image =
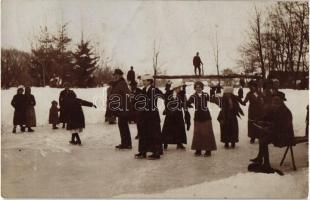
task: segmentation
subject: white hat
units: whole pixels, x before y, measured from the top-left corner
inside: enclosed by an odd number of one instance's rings
[[[174,89],[178,87],[182,87],[184,85],[183,81],[173,81],[171,85],[171,89]]]
[[[24,86],[22,85],[20,85],[16,88],[19,89],[24,89]]]
[[[153,80],[153,76],[149,74],[146,74],[142,76],[141,79],[144,80]]]
[[[225,88],[224,86],[223,93],[229,93],[233,94],[233,92],[234,88],[230,86],[226,86]]]

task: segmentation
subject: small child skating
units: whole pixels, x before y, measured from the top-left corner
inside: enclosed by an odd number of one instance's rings
[[[49,124],[52,124],[52,128],[54,129],[58,129],[57,124],[59,124],[59,114],[60,108],[59,110],[58,105],[57,100],[56,102],[55,100],[50,103],[52,104],[49,112]]]
[[[82,144],[79,136],[79,133],[81,133],[85,127],[85,119],[83,111],[82,106],[94,107],[97,108],[93,103],[80,99],[76,97],[70,97],[70,99],[68,99],[68,115],[67,126],[67,130],[71,132],[72,135],[71,140],[69,143],[75,145],[80,145]]]

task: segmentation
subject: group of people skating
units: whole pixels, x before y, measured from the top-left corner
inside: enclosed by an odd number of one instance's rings
[[[241,88],[239,88],[238,95],[234,94],[233,87],[229,86],[223,87],[223,95],[218,95],[222,87],[211,87],[210,95],[204,91],[204,84],[200,80],[194,83],[194,94],[186,98],[186,85],[179,81],[168,81],[164,92],[154,86],[153,76],[147,74],[140,77],[143,87],[139,87],[132,67],[126,81],[123,77],[123,73],[120,69],[116,69],[113,74],[114,80],[110,82],[107,101],[107,112],[106,117],[113,117],[117,119],[121,139],[121,143],[115,147],[119,149],[132,149],[132,141],[128,123],[133,120],[137,126],[138,152],[134,157],[138,159],[160,159],[169,145],[174,144],[177,149],[184,150],[187,143],[186,131],[190,130],[191,120],[189,109],[194,109],[193,139],[191,149],[195,151],[195,156],[211,156],[211,152],[217,149],[216,141],[213,133],[212,118],[208,108],[208,103],[213,103],[219,106],[220,110],[217,119],[220,124],[221,141],[227,149],[234,148],[239,139],[238,117],[244,115],[241,106],[249,103],[248,122],[248,135],[250,139],[250,143],[254,143],[257,138],[259,142],[259,151],[256,158],[251,159],[252,162],[260,164],[267,168],[271,168],[269,159],[268,144],[272,143],[276,146],[286,146],[292,142],[294,135],[291,112],[284,103],[286,99],[284,93],[279,91],[279,80],[251,80],[248,84],[250,90],[243,99],[243,90],[244,82],[240,82]],[[79,99],[73,91],[69,89],[69,85],[65,83],[65,88],[61,93],[59,99],[60,109],[57,102],[53,100],[50,112],[49,121],[53,128],[57,130],[57,124],[62,122],[64,127],[72,133],[70,143],[74,145],[81,145],[79,134],[85,127],[85,121],[82,106],[96,107],[93,103]],[[23,132],[27,126],[29,133],[35,125],[35,99],[31,92],[30,87],[26,87],[25,94],[23,94],[23,88],[18,88],[17,93],[13,98],[12,105],[15,109],[13,133],[16,133],[16,126],[20,125]],[[161,128],[160,115],[157,105],[158,98],[164,100],[165,108],[163,114],[165,118]],[[60,110],[60,117],[57,116]],[[118,101],[114,101],[117,96]],[[152,154],[147,156],[147,152]]]

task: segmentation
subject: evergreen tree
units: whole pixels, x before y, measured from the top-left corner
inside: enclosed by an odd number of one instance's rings
[[[74,63],[73,69],[73,73],[75,77],[75,85],[79,87],[94,87],[95,85],[94,71],[98,68],[97,65],[98,57],[93,54],[92,49],[89,44],[90,44],[89,41],[84,41],[83,38],[82,38],[78,47],[76,51],[73,55],[74,59],[73,63]]]

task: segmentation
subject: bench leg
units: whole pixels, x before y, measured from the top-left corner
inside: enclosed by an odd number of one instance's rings
[[[287,146],[287,147],[284,154],[280,163],[280,166],[282,166],[287,154],[288,150],[289,150],[289,146]]]
[[[293,168],[296,172],[296,167],[295,163],[293,149],[291,145],[290,148],[291,156],[292,160]]]

